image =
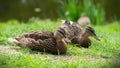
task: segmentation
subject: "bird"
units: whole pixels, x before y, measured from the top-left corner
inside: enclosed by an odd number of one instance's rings
[[[100,38],[96,35],[95,31],[92,27],[88,26],[84,29],[83,29],[81,33],[77,36],[76,40],[77,41],[73,43],[78,45],[76,46],[81,46],[85,48],[87,48],[91,45],[91,41],[89,37],[93,37],[97,40],[100,41]]]
[[[81,16],[77,21],[78,24],[83,28],[85,28],[87,26],[91,26],[91,23],[90,18],[85,14],[87,13],[82,13]]]
[[[64,22],[65,23],[61,25],[61,29],[62,28],[66,31],[66,35],[67,34],[69,39],[70,39],[73,44],[78,44],[75,46],[79,46],[77,47],[81,46],[87,48],[91,45],[91,40],[88,38],[91,36],[95,38],[95,39],[100,41],[100,40],[96,34],[95,33],[94,27],[93,29],[91,26],[87,26],[84,28],[79,27],[77,23],[70,24],[66,24],[65,20]],[[69,21],[68,20],[68,22],[69,22]]]
[[[23,48],[25,48],[25,47],[30,49],[33,50],[37,50],[43,52],[48,52],[54,54],[65,54],[67,51],[67,43],[65,42],[66,40],[69,41],[69,39],[67,38],[65,30],[62,28],[60,27],[54,32],[42,30],[37,31],[33,32],[29,32],[21,35],[15,38],[11,38],[7,39],[11,42],[14,42],[15,43],[19,46]]]

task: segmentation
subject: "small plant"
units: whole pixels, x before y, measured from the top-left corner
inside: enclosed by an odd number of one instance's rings
[[[66,15],[69,20],[76,21],[79,17],[80,11],[80,7],[78,5],[78,0],[68,0],[67,9],[67,14]],[[75,11],[74,12],[74,10],[75,10]]]
[[[99,4],[98,4],[95,6],[92,2],[92,0],[84,0],[83,4],[82,8],[83,7],[82,11],[86,13],[90,19],[93,25],[102,25],[104,20],[104,11],[101,5]]]
[[[77,22],[78,18],[80,17],[82,13],[86,13],[87,15],[90,19],[93,25],[102,25],[104,20],[104,11],[101,5],[99,4],[98,4],[95,6],[92,1],[93,0],[83,0],[83,4],[81,1],[77,0],[66,0],[69,2],[64,3],[66,2],[61,2],[62,4],[61,3],[62,7],[63,8],[60,8],[59,14],[61,18],[74,21]]]
[[[67,0],[67,2],[58,0],[58,1],[61,5],[63,7],[60,8],[58,13],[61,18],[68,20],[77,21],[78,17],[79,18],[81,11],[80,10],[80,6],[77,5],[79,5],[79,1],[77,0]]]

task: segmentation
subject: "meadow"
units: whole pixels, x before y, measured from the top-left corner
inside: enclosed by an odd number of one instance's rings
[[[92,44],[89,48],[77,47],[73,44],[69,43],[67,47],[68,47],[67,53],[64,55],[55,55],[48,53],[36,51],[33,51],[29,49],[25,48],[20,48],[16,45],[7,41],[8,38],[13,37],[13,38],[23,33],[32,31],[43,30],[55,31],[61,24],[61,22],[55,22],[48,20],[30,21],[26,23],[23,22],[19,23],[19,22],[15,20],[11,20],[7,22],[0,23],[0,61],[0,68],[119,68],[120,66],[120,26],[119,22],[111,22],[110,24],[102,25],[92,26],[95,30],[97,35],[100,37],[101,41],[98,41],[92,38],[91,37],[92,43]],[[4,48],[4,47],[8,47],[9,48]]]

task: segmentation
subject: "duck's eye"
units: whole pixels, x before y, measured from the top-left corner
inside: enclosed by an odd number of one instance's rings
[[[90,29],[87,29],[91,32],[94,33],[94,31]]]
[[[65,32],[59,31],[64,37],[66,37],[64,33]]]
[[[60,28],[60,30],[62,33],[66,34],[65,30],[62,28]]]
[[[94,29],[88,26],[87,27],[86,29],[91,32],[94,33],[95,33]]]
[[[66,33],[64,29],[62,28],[61,28],[58,30],[65,38],[66,36],[65,37]]]

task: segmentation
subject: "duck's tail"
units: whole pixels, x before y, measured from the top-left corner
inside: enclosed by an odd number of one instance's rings
[[[14,38],[8,38],[8,41],[12,43],[19,43],[19,41]]]

